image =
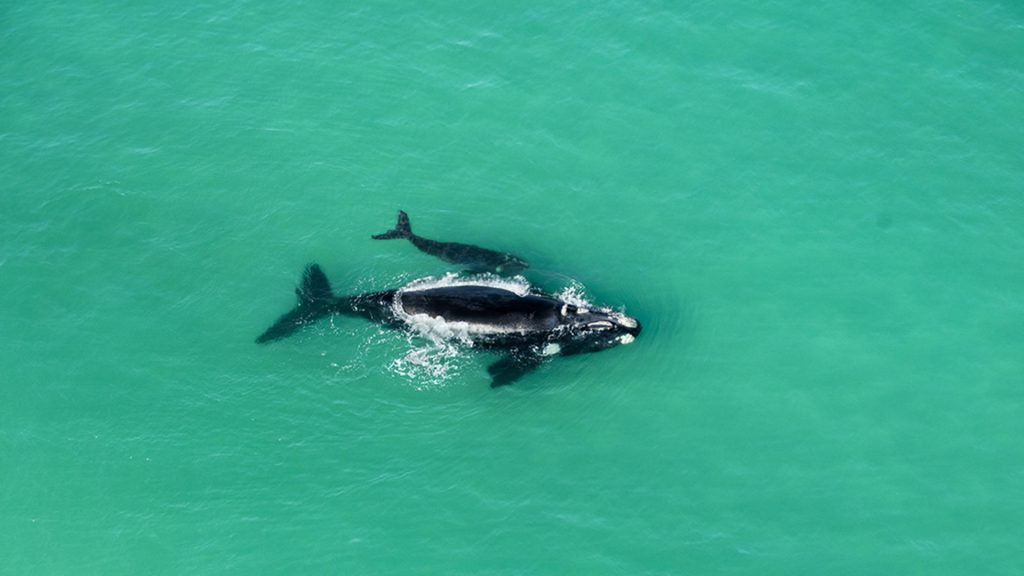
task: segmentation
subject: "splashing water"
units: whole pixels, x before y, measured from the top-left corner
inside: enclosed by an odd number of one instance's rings
[[[467,358],[465,349],[474,347],[469,324],[464,322],[450,322],[424,314],[408,314],[401,305],[401,294],[410,291],[424,290],[441,287],[476,285],[505,289],[524,297],[534,288],[523,276],[508,278],[488,274],[463,277],[450,273],[440,278],[430,277],[412,281],[397,292],[393,306],[395,314],[406,322],[409,328],[406,338],[411,347],[400,357],[393,360],[388,367],[389,371],[415,383],[418,389],[441,386],[458,376]]]
[[[585,287],[579,282],[575,280],[570,280],[569,285],[564,288],[559,292],[554,295],[565,302],[580,308],[594,308],[593,304],[588,300]]]
[[[452,324],[423,315],[417,315],[416,322],[410,324],[410,329],[406,334],[406,340],[410,346],[402,357],[393,359],[387,370],[414,383],[418,389],[441,386],[459,375],[460,369],[466,358],[464,350],[472,346],[472,342],[464,330],[453,329]]]
[[[426,345],[411,348],[402,357],[394,359],[388,366],[388,371],[406,379],[415,385],[418,390],[440,387],[446,384],[460,374],[464,356],[460,347],[450,343],[431,343]]]

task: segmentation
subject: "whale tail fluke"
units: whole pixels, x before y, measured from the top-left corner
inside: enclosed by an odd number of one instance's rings
[[[325,274],[317,264],[310,264],[305,269],[300,286],[296,288],[296,294],[298,298],[300,306],[308,306],[312,307],[328,305],[333,297],[331,286]]]
[[[409,238],[413,235],[408,216],[405,212],[400,210],[398,214],[398,220],[395,228],[387,232],[381,234],[373,235],[372,238],[379,240],[385,240],[399,238]]]
[[[296,294],[298,301],[296,307],[283,315],[269,328],[257,338],[256,342],[262,344],[281,339],[292,334],[301,328],[332,313],[335,299],[332,292],[330,284],[326,276],[317,264],[312,264],[307,266],[304,272],[300,286],[296,288]]]

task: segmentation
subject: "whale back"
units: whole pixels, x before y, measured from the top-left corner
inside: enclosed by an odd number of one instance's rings
[[[552,297],[529,293],[524,295],[498,287],[482,285],[454,285],[402,291],[400,295],[400,303],[404,312],[410,316],[421,315],[442,319],[447,322],[463,322],[489,332],[518,332],[523,333],[552,331],[560,325],[559,311],[564,303]]]

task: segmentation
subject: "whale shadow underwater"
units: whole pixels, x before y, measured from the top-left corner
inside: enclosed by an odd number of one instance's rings
[[[260,344],[266,344],[286,337],[324,318],[334,315],[359,317],[396,329],[409,328],[421,322],[441,322],[473,347],[503,352],[502,357],[488,366],[492,387],[499,387],[516,381],[553,357],[595,352],[633,342],[643,329],[636,319],[604,307],[586,307],[530,286],[477,278],[467,278],[444,282],[417,280],[399,288],[347,296],[336,295],[322,269],[315,263],[306,267],[296,293],[298,302],[255,340]],[[528,263],[520,257],[467,244],[432,240],[413,234],[407,213],[399,211],[396,228],[371,237],[378,240],[406,239],[421,251],[450,263],[468,266],[468,271],[475,273],[515,274],[528,268]]]

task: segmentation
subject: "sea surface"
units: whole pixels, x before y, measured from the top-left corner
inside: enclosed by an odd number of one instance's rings
[[[276,574],[698,575],[1008,575],[1024,573],[1024,9],[1018,1],[923,0],[811,4],[793,1],[295,2],[55,1],[0,4],[0,575]],[[319,262],[339,294],[378,290],[460,271],[401,242],[369,239],[392,227],[401,208],[419,235],[512,252],[530,260],[526,281],[635,315],[645,326],[636,343],[596,354],[555,359],[512,386],[491,390],[485,369],[497,355],[336,317],[280,342],[259,346],[253,339],[294,303],[294,289],[306,264]]]

